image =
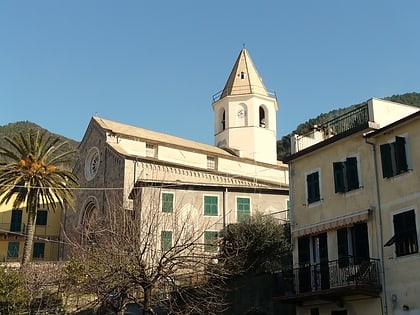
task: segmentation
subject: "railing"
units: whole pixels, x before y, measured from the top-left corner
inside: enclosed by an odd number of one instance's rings
[[[351,129],[367,123],[369,120],[369,115],[368,104],[364,104],[344,114],[314,127],[314,129],[307,133],[303,135],[296,135],[294,140],[295,146],[294,153],[302,150],[307,147],[322,141],[338,134],[342,133]]]
[[[234,95],[245,94],[258,94],[270,97],[277,99],[275,91],[265,89],[265,88],[258,86],[254,86],[245,85],[241,86],[238,86],[232,87],[231,93]],[[213,103],[219,100],[223,97],[224,97],[223,92],[226,90],[224,89],[212,95]]]
[[[353,257],[347,257],[342,259],[318,264],[308,264],[301,267],[282,272],[283,291],[284,295],[294,295],[309,292],[319,291],[337,288],[341,288],[358,286],[369,287],[369,286],[376,287],[380,286],[379,273],[379,260],[375,259],[357,259]]]

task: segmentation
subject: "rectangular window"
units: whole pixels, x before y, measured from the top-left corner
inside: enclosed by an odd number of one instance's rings
[[[13,232],[19,232],[21,231],[22,219],[22,210],[17,209],[13,209],[12,212],[12,214],[10,226],[10,231]]]
[[[369,261],[369,247],[368,234],[367,223],[363,222],[355,225],[351,227],[342,228],[337,230],[337,239],[338,249],[339,263],[339,267],[345,267],[351,264],[360,264],[364,261]]]
[[[161,248],[163,251],[167,251],[171,249],[172,247],[172,231],[161,231]]]
[[[38,210],[37,212],[36,225],[45,226],[47,225],[47,218],[48,212],[45,210]]]
[[[250,199],[248,198],[244,198],[238,197],[237,200],[237,221],[240,222],[249,222],[250,218]]]
[[[33,258],[37,258],[41,259],[44,258],[45,244],[46,243],[34,243],[33,252]]]
[[[393,216],[394,235],[384,246],[389,246],[395,243],[395,249],[397,257],[412,254],[418,252],[418,245],[416,224],[415,211],[412,210],[397,214]]]
[[[207,156],[207,168],[210,169],[215,169],[215,157],[209,156]]]
[[[204,213],[205,215],[216,216],[218,215],[218,197],[216,196],[204,196]]]
[[[174,194],[172,193],[162,193],[162,212],[171,213],[173,212],[174,202]]]
[[[359,187],[358,172],[357,161],[357,157],[350,157],[345,160],[347,161],[335,162],[333,163],[333,167],[335,188],[335,192],[345,192],[360,188]]]
[[[18,258],[19,252],[19,242],[9,242],[8,245],[7,257],[10,258]]]
[[[146,143],[146,156],[149,157],[155,157],[156,150],[156,146],[154,144]]]
[[[218,232],[216,231],[204,231],[204,251],[207,252],[216,252],[218,248]]]
[[[308,203],[312,203],[318,201],[320,201],[320,197],[319,176],[319,172],[314,172],[312,173],[307,175],[307,199]]]
[[[384,144],[380,146],[381,158],[383,178],[389,178],[408,171],[408,166],[406,152],[406,140],[404,137],[400,137],[396,136],[395,142],[389,143]]]

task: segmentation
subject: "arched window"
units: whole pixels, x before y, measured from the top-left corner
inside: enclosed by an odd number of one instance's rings
[[[81,229],[82,236],[81,234],[82,239],[81,240],[83,244],[90,244],[95,243],[95,239],[94,226],[96,222],[97,224],[96,220],[98,220],[98,214],[97,201],[91,198],[90,199],[86,204],[85,203],[83,215],[81,221],[81,225],[82,231]]]
[[[266,128],[267,123],[266,118],[265,111],[263,107],[261,105],[259,108],[259,126],[263,128]]]
[[[221,122],[222,126],[222,131],[225,130],[226,126],[225,122],[226,124],[225,110],[223,110],[222,114],[222,118]]]

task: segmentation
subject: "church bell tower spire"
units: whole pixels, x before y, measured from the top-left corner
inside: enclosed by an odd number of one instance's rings
[[[277,164],[276,131],[276,113],[278,110],[277,100],[275,94],[266,89],[260,76],[247,50],[244,47],[240,52],[223,90],[213,97],[214,124],[215,136],[215,145],[239,156],[243,158],[248,158],[260,162],[272,164]]]

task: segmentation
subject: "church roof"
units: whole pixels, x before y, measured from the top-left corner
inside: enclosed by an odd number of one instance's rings
[[[115,134],[129,137],[133,137],[157,143],[163,143],[168,144],[171,146],[177,146],[181,147],[188,148],[192,150],[202,151],[214,154],[228,156],[233,156],[224,150],[214,146],[205,144],[182,138],[154,131],[125,124],[94,116],[92,119],[103,129]]]
[[[262,81],[262,79],[253,63],[251,58],[247,50],[243,48],[240,53],[232,70],[221,94],[220,99],[226,96],[248,94],[252,93],[270,96],[265,87]]]

